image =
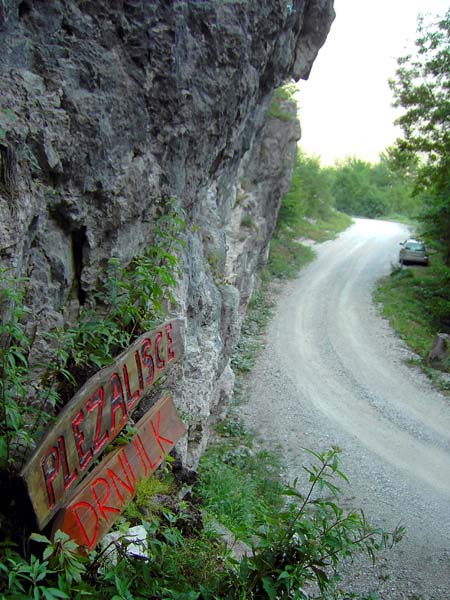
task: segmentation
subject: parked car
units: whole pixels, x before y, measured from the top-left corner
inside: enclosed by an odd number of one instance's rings
[[[400,243],[401,247],[399,254],[399,262],[401,265],[405,265],[409,263],[414,263],[421,264],[427,266],[429,263],[429,259],[426,246],[423,242],[418,240],[412,239],[408,239]]]

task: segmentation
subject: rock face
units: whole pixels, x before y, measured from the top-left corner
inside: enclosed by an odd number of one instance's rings
[[[428,363],[433,367],[439,369],[445,369],[449,362],[450,354],[450,335],[443,333],[438,333],[435,338],[433,343],[433,347],[428,356]]]
[[[306,78],[334,17],[333,0],[90,0],[76,1],[6,0],[0,1],[0,158],[0,256],[3,265],[30,279],[32,319],[38,333],[62,323],[75,323],[80,308],[97,289],[109,258],[115,256],[125,265],[151,242],[152,225],[165,198],[174,198],[187,217],[186,247],[174,314],[186,318],[186,360],[169,385],[188,421],[189,433],[181,450],[186,463],[194,466],[206,443],[210,425],[225,409],[234,384],[229,362],[259,266],[264,263],[282,195],[287,192],[299,129],[292,107],[283,107],[293,118],[268,118],[274,89],[289,78]]]

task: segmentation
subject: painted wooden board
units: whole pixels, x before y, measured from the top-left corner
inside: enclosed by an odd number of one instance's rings
[[[178,416],[172,398],[168,396],[160,400],[137,424],[137,432],[131,442],[108,455],[81,484],[65,508],[61,510],[54,522],[53,531],[60,529],[65,532],[80,545],[82,551],[92,550],[107,532],[119,516],[127,504],[134,496],[137,482],[153,473],[184,432],[185,428]]]
[[[103,369],[90,378],[64,408],[57,421],[47,434],[21,472],[33,506],[39,527],[43,528],[64,503],[70,493],[88,473],[89,468],[124,427],[131,413],[135,409],[146,390],[170,369],[172,365],[182,357],[184,350],[183,320],[174,320],[162,325],[157,329],[140,336],[132,346],[114,360],[113,364]]]

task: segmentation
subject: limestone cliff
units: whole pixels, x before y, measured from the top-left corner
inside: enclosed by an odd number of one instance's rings
[[[229,364],[258,266],[264,263],[282,194],[287,190],[299,127],[295,119],[268,118],[274,88],[291,78],[306,78],[319,48],[323,44],[334,16],[332,0],[8,0],[0,0],[0,179],[0,256],[3,265],[30,279],[32,320],[39,333],[65,321],[75,323],[80,306],[90,298],[102,278],[108,260],[112,255],[125,264],[151,242],[152,224],[162,199],[172,197],[184,211],[188,223],[183,271],[176,294],[178,304],[173,313],[186,319],[186,358],[168,385],[174,390],[177,404],[189,418],[189,433],[182,450],[186,462],[194,465],[207,440],[209,424],[224,410],[234,382]]]

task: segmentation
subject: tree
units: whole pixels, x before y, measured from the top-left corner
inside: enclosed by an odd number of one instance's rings
[[[319,157],[306,155],[302,150],[298,148],[290,190],[285,196],[280,211],[280,222],[290,227],[295,227],[295,223],[307,216],[311,218],[325,219],[329,216],[330,208],[334,202],[332,193],[333,173],[330,169],[321,168]]]
[[[344,161],[339,163],[336,168],[334,186],[333,190],[337,209],[352,215],[373,218],[386,214],[386,205],[384,195],[382,190],[373,180],[374,168],[371,164],[356,158],[349,158]]]
[[[417,174],[417,160],[409,160],[404,154],[399,161],[393,154],[392,148],[388,147],[384,152],[380,154],[379,162],[373,165],[372,182],[382,190],[387,210],[387,216],[394,217],[392,216],[401,215],[416,218],[422,208],[423,202],[423,196],[419,193],[414,194],[414,181]]]
[[[419,17],[418,26],[418,36],[415,43],[416,55],[409,54],[398,59],[398,66],[395,79],[389,82],[394,94],[394,106],[402,107],[405,111],[396,122],[402,127],[404,137],[396,141],[397,153],[412,157],[416,156],[419,160],[416,183],[416,190],[425,190],[429,198],[422,217],[426,233],[438,242],[442,247],[446,264],[450,265],[450,8],[445,15],[429,23],[424,17]]]

